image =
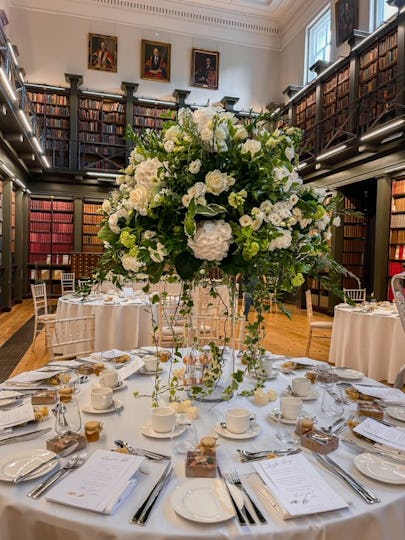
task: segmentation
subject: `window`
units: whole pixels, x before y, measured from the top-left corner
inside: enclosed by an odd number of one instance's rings
[[[306,74],[306,82],[310,82],[317,75],[308,69],[317,61],[320,60],[330,61],[331,39],[331,10],[329,9],[315,19],[307,28],[307,35]]]
[[[392,16],[396,14],[398,10],[397,7],[388,5],[385,0],[371,0],[371,11],[374,16],[374,24],[372,25],[373,29],[374,29],[381,25],[381,24]]]

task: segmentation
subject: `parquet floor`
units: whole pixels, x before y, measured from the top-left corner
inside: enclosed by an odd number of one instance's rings
[[[266,336],[263,344],[265,348],[276,354],[284,354],[298,357],[304,355],[307,335],[307,327],[306,311],[290,305],[288,307],[292,314],[291,320],[280,311],[276,311],[266,315]],[[14,306],[11,312],[0,314],[0,346],[28,320],[34,312],[32,299],[27,299],[21,304]],[[14,371],[12,375],[31,369],[36,369],[47,362],[44,334],[41,333],[34,344],[30,346],[23,358]],[[330,339],[323,339],[313,340],[311,347],[310,356],[315,359],[328,361]],[[321,314],[316,314],[316,319],[323,320],[332,320],[328,316]]]

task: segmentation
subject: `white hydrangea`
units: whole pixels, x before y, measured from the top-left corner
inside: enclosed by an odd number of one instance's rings
[[[133,272],[137,272],[142,266],[142,264],[137,258],[133,257],[128,254],[124,254],[121,258],[121,261],[123,266],[125,270]]]
[[[159,184],[158,173],[159,170],[163,165],[158,158],[148,158],[148,159],[140,163],[137,168],[135,172],[135,180],[137,184],[141,184],[148,188],[155,184]]]
[[[281,235],[274,239],[269,243],[269,251],[273,251],[277,249],[286,249],[290,247],[292,242],[292,236],[291,231],[287,230],[281,230],[279,231],[283,233]]]
[[[198,223],[196,232],[193,238],[188,238],[188,245],[192,250],[195,257],[199,259],[211,261],[221,261],[227,256],[232,239],[232,230],[230,225],[223,220],[218,220],[216,221],[203,221]]]

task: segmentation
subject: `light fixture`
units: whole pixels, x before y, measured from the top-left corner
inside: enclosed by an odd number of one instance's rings
[[[29,87],[45,89],[60,91],[67,91],[67,88],[63,87],[50,85],[42,84],[27,83],[27,84]]]
[[[0,78],[4,88],[12,101],[16,102],[17,101],[17,97],[15,92],[11,85],[11,84],[3,68],[1,66],[0,68]]]
[[[384,173],[387,174],[388,174],[405,170],[405,162],[404,164],[384,170]]]
[[[360,138],[360,141],[364,141],[372,139],[376,137],[381,134],[391,130],[405,123],[405,119],[403,118],[392,122],[379,128],[372,131],[364,135]]]
[[[32,132],[32,126],[30,122],[27,117],[26,113],[22,110],[20,109],[18,112],[19,116],[27,131],[30,133]]]
[[[14,177],[14,175],[13,173],[4,162],[0,161],[0,165],[4,172],[6,172],[7,175],[12,178]]]
[[[115,178],[120,175],[117,173],[109,173],[97,172],[89,171],[88,173],[87,171],[87,176],[96,177],[111,178]]]
[[[50,168],[51,166],[49,161],[46,155],[44,153],[42,156],[41,154],[41,159],[46,168]]]
[[[138,98],[138,101],[146,103],[157,104],[159,104],[169,106],[174,106],[175,104],[174,102],[170,101],[157,100],[146,98]]]
[[[11,55],[14,63],[17,67],[18,65],[18,61],[14,45],[12,45],[10,41],[7,41],[7,44]]]
[[[43,154],[43,149],[36,136],[33,136],[32,139],[33,143],[37,150],[40,154]]]
[[[403,132],[397,132],[383,139],[380,144],[384,144],[388,142],[390,142],[399,138],[402,138],[404,134]]]
[[[26,189],[26,193],[31,194],[32,193],[27,187]]]
[[[92,95],[100,97],[108,97],[116,99],[123,99],[123,97],[125,97],[120,94],[101,93],[99,92],[87,90],[82,90],[82,92],[81,93],[89,95]]]
[[[304,163],[300,163],[297,167],[298,170],[300,170],[306,167],[309,164],[306,162],[302,162]]]
[[[26,187],[24,183],[18,178],[16,178],[14,179],[15,183],[16,183],[21,187],[24,189],[26,189]]]
[[[317,156],[316,161],[320,162],[336,154],[341,152],[347,148],[347,145],[345,144],[338,146],[335,148],[331,150]]]

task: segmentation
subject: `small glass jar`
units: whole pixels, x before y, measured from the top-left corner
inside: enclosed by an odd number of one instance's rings
[[[100,435],[103,430],[103,425],[101,422],[97,421],[88,421],[85,425],[85,435],[88,442],[95,442],[100,439]]]

